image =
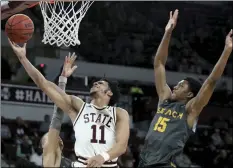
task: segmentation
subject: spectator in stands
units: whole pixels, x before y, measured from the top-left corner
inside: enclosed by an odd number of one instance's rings
[[[20,117],[17,117],[16,120],[16,127],[17,125],[16,130],[17,137],[23,137],[25,135],[30,135],[30,130],[27,123]]]
[[[220,168],[227,168],[228,167],[227,156],[227,151],[222,149],[219,154],[215,157],[213,161],[214,161],[214,167],[218,168],[222,167]]]
[[[9,167],[9,166],[5,160],[3,154],[1,154],[1,167],[5,168],[3,167]]]
[[[11,136],[11,132],[8,125],[6,125],[5,120],[5,118],[3,117],[1,117],[1,138],[3,139],[7,139],[11,138],[12,134]]]
[[[203,144],[204,145],[208,145],[209,141],[210,141],[210,137],[208,136],[210,136],[208,131],[206,128],[200,135],[200,139]]]
[[[34,153],[35,150],[34,149],[32,145],[32,142],[27,135],[24,135],[22,139],[17,139],[16,142],[17,146],[17,150],[16,153],[17,157],[28,159],[29,159],[32,153]]]
[[[35,150],[31,155],[30,158],[30,162],[31,162],[38,166],[42,166],[42,151],[43,150],[39,149],[39,147],[35,147],[34,146]]]
[[[9,80],[10,81],[11,80],[12,72],[11,73],[11,68],[6,60],[2,57],[1,58],[1,65],[2,65],[1,69],[4,73],[1,74],[1,79],[4,80]]]
[[[220,135],[220,130],[219,129],[215,129],[215,131],[212,135],[211,137],[212,141],[215,146],[222,146],[223,145],[223,141]]]
[[[41,123],[39,131],[44,134],[45,133],[48,131],[50,124],[50,120],[51,120],[49,115],[46,114],[44,117],[44,122]]]

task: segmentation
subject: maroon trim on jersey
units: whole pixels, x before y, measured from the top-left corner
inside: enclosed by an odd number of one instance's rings
[[[83,161],[85,161],[87,160],[87,159],[81,156],[77,156],[77,160],[78,158],[77,162],[79,162],[85,165],[87,164]],[[111,161],[107,161],[109,162],[104,162],[103,166],[104,165],[113,165],[117,164],[117,161],[113,162]]]
[[[83,111],[86,104],[87,103],[84,103],[76,118],[73,124],[74,127],[76,123],[81,115],[81,114]]]
[[[102,110],[110,108],[108,107],[110,106],[106,106],[102,108],[99,108],[97,107],[93,104],[89,104],[97,110]]]

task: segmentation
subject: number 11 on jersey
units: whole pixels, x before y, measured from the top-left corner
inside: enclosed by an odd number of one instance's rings
[[[99,129],[100,131],[97,130],[97,125],[93,125],[91,126],[92,132],[92,139],[90,140],[92,144],[93,143],[106,144],[105,135],[105,126],[104,125],[100,126],[99,125]],[[99,132],[101,136],[99,137],[101,137],[100,140],[97,140],[96,134],[98,133]]]
[[[163,117],[160,116],[157,121],[154,127],[154,131],[163,132],[166,130],[167,124],[167,123],[170,119]]]

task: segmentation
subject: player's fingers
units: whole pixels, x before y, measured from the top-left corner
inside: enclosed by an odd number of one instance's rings
[[[72,64],[74,62],[77,56],[74,54],[73,56],[72,54],[71,60]]]
[[[172,17],[172,11],[170,11],[170,20]]]
[[[77,57],[76,54],[72,59],[72,65],[74,63]]]
[[[70,59],[71,56],[70,52],[69,52],[68,56]]]
[[[76,56],[75,52],[73,52],[71,57],[72,57]]]
[[[87,163],[87,167],[91,167],[91,165],[92,161],[88,161]]]
[[[77,66],[76,65],[72,67],[72,72],[76,71],[74,70],[77,69]]]
[[[9,43],[13,48],[14,46],[11,40],[8,38]]]
[[[96,167],[97,162],[96,161],[92,161],[92,164],[91,162],[90,167]]]
[[[228,34],[228,36],[230,36],[231,37],[233,33],[233,32],[232,28]]]
[[[87,165],[88,168],[92,160],[89,159],[85,162]]]
[[[175,19],[177,19],[178,15],[178,9],[176,9],[173,14],[172,18]]]

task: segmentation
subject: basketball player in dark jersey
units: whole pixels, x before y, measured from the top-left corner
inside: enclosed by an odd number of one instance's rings
[[[216,82],[220,79],[232,50],[232,29],[227,36],[225,42],[225,47],[220,58],[211,73],[202,85],[194,79],[189,77],[182,80],[171,90],[166,83],[165,66],[166,60],[167,60],[169,43],[173,29],[175,28],[178,16],[178,9],[174,13],[170,12],[170,18],[166,27],[165,32],[154,59],[155,84],[159,99],[157,112],[153,119],[146,137],[144,146],[140,154],[140,160],[139,167],[177,167],[173,161],[174,157],[182,153],[184,146],[190,135],[190,134],[196,130],[193,129],[196,125],[198,117],[202,110],[208,103],[214,90]]]
[[[63,143],[60,137],[59,137],[62,121],[64,114],[64,113],[59,107],[58,109],[56,105],[54,105],[54,111],[50,127],[48,133],[47,133],[43,136],[41,140],[40,145],[43,150],[43,167],[60,167],[67,168],[71,167],[71,160],[70,160],[66,158],[62,155]],[[71,57],[69,52],[69,56],[65,58],[65,60],[62,73],[61,74],[62,77],[68,78],[74,71],[77,67],[78,66],[73,66],[74,61],[75,63],[76,55],[74,54],[73,53]],[[65,81],[60,78],[59,79],[59,84],[58,86],[63,90],[65,90],[66,84],[67,81]]]

